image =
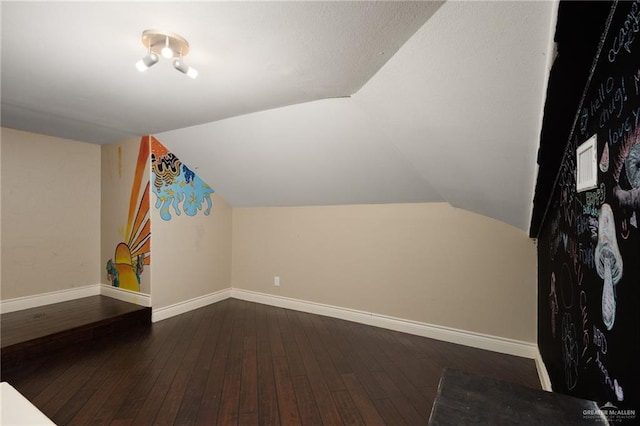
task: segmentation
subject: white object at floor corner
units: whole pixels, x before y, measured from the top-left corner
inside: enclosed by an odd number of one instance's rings
[[[56,425],[13,387],[7,382],[0,383],[0,424],[5,425]]]

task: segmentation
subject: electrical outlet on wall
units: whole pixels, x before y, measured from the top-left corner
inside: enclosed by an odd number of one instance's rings
[[[274,286],[280,286],[280,277],[278,276],[274,276]]]

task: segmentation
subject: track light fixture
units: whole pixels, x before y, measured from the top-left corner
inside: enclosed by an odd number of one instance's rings
[[[136,67],[142,73],[159,61],[159,55],[167,59],[177,58],[174,61],[174,68],[194,79],[198,76],[198,71],[184,63],[183,57],[189,53],[189,45],[187,40],[177,34],[155,30],[145,30],[142,34],[142,43],[148,50],[148,54],[137,62]]]

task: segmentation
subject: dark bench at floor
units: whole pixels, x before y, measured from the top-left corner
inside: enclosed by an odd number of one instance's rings
[[[533,389],[507,382],[475,375],[458,370],[444,369],[432,410],[429,425],[434,426],[454,426],[483,424],[492,425],[507,425],[512,424],[538,426],[543,425],[580,425],[591,424],[608,425],[606,418],[596,416],[599,411],[596,402],[576,398],[562,394]]]
[[[3,373],[19,367],[27,362],[90,340],[136,327],[151,327],[151,309],[104,296],[92,296],[90,297],[3,314],[0,319],[1,327],[1,368]]]

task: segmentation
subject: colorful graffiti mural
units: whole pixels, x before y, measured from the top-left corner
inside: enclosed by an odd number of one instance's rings
[[[151,232],[149,189],[150,183],[145,170],[149,160],[150,137],[146,136],[141,139],[134,177],[132,186],[124,241],[117,244],[113,259],[109,259],[106,264],[107,276],[113,287],[140,292],[140,277],[144,270],[144,265],[149,265],[151,259],[150,254]]]
[[[151,162],[154,181],[153,192],[156,196],[155,208],[159,209],[160,217],[167,222],[172,219],[171,208],[177,217],[183,212],[189,216],[194,216],[203,209],[203,204],[207,204],[202,214],[209,215],[212,207],[211,195],[215,191],[201,179],[155,138],[151,138]]]

